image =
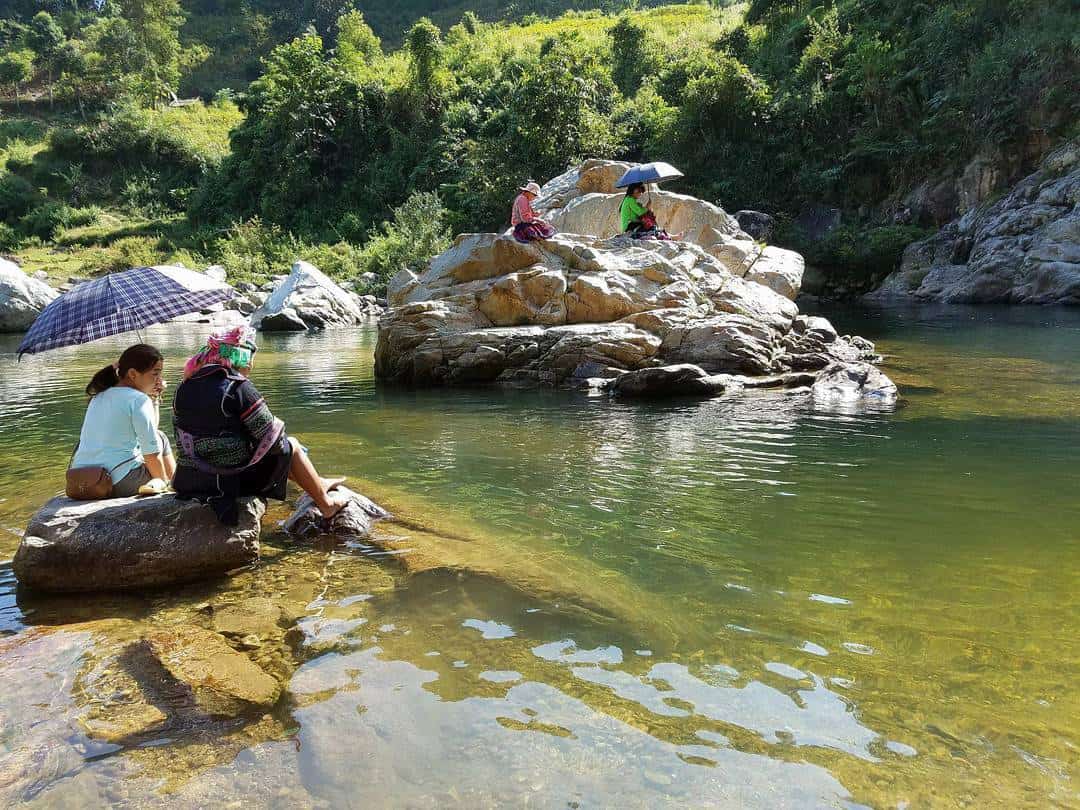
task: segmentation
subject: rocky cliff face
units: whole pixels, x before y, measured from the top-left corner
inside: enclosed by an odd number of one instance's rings
[[[614,379],[629,372],[684,363],[700,367],[696,377],[723,374],[753,377],[795,374],[801,384],[812,382],[805,372],[816,373],[835,363],[861,364],[874,356],[873,346],[860,338],[841,337],[825,319],[802,317],[793,301],[801,284],[803,261],[797,253],[759,246],[719,207],[682,195],[654,191],[652,204],[665,228],[685,232],[684,241],[636,241],[618,233],[617,212],[622,196],[611,187],[628,165],[594,160],[548,183],[536,205],[560,231],[553,239],[521,245],[508,234],[462,234],[448,251],[434,258],[422,275],[402,270],[389,284],[390,311],[381,319],[375,368],[379,377],[420,385],[493,382],[560,385]],[[690,388],[721,391],[729,381],[715,379]]]
[[[959,303],[1080,304],[1080,141],[1074,141],[1052,152],[1040,167],[999,200],[974,208],[927,240],[912,244],[905,250],[901,266],[870,297],[877,300],[901,298]]]

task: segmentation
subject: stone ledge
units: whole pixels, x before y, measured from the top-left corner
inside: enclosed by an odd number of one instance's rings
[[[223,526],[210,508],[194,501],[182,501],[169,494],[156,497],[77,501],[61,496],[53,498],[32,517],[13,560],[13,570],[21,586],[31,589],[58,592],[116,590],[170,585],[210,578],[256,562],[259,557],[260,522],[266,507],[258,498],[241,499],[239,526]]]

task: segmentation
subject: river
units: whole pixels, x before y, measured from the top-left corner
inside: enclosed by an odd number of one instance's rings
[[[366,545],[294,546],[275,530],[287,507],[270,511],[261,565],[223,581],[140,595],[46,598],[17,591],[9,563],[31,512],[56,490],[80,424],[85,381],[130,341],[118,339],[15,361],[16,335],[0,339],[0,798],[52,806],[485,807],[1080,807],[1080,464],[1080,312],[1036,309],[840,309],[824,311],[840,329],[875,339],[905,402],[895,413],[820,413],[801,395],[761,392],[712,400],[640,404],[559,391],[413,391],[377,386],[372,370],[375,329],[264,338],[253,379],[325,472],[342,474],[398,516],[378,530],[397,539],[393,553]],[[126,645],[149,627],[200,622],[208,607],[269,598],[283,610],[283,639],[251,642],[251,657],[287,681],[276,711],[235,722],[171,715],[152,733],[106,742],[87,731],[96,711],[125,699],[121,659]],[[164,350],[172,383],[205,327],[171,325],[145,335]]]

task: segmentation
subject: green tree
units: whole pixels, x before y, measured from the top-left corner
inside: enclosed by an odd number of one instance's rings
[[[178,87],[185,56],[179,40],[179,30],[184,21],[184,15],[179,0],[118,0],[120,17],[113,19],[100,45],[106,60],[114,59],[124,72],[132,95],[145,101],[155,104],[175,93]]]
[[[442,88],[440,70],[443,58],[441,31],[429,18],[424,17],[415,23],[409,31],[407,37],[407,44],[410,60],[410,67],[413,83],[420,94],[430,101],[437,98]]]
[[[647,29],[629,14],[625,12],[609,30],[612,54],[612,78],[619,89],[625,96],[633,96],[637,91],[645,75],[651,70],[653,61]]]
[[[19,107],[19,85],[29,80],[33,75],[34,53],[27,49],[17,49],[0,56],[0,84],[10,84],[13,88],[17,110]]]
[[[460,22],[470,36],[475,36],[480,29],[481,24],[479,18],[472,10],[467,10],[462,16]]]
[[[535,177],[549,177],[562,171],[570,164],[586,157],[610,157],[619,150],[618,133],[614,132],[608,117],[613,109],[616,92],[609,72],[594,53],[572,38],[556,40],[550,44],[537,69],[528,71],[521,81],[507,109],[509,148],[519,152],[518,156],[506,155],[513,163],[527,165]]]
[[[364,272],[373,272],[379,280],[375,286],[375,290],[384,290],[387,281],[402,268],[417,270],[432,257],[450,247],[450,235],[447,223],[447,212],[438,195],[432,192],[414,192],[403,204],[394,209],[392,220],[383,223],[379,231],[364,247],[361,267]]]
[[[358,77],[366,75],[383,55],[380,41],[366,22],[361,11],[351,10],[339,18],[336,45],[336,58],[343,68]]]
[[[34,16],[26,34],[26,43],[36,53],[38,64],[46,71],[49,89],[50,107],[54,104],[54,89],[53,84],[54,74],[61,57],[66,38],[62,29],[53,17],[47,11],[41,11]]]

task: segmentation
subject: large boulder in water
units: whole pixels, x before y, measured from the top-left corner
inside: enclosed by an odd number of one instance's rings
[[[251,316],[251,324],[262,331],[297,331],[342,326],[350,326],[360,323],[364,317],[364,312],[353,295],[338,285],[314,266],[304,261],[298,261],[293,265],[290,275],[275,288],[269,297]]]
[[[702,248],[687,242],[634,241],[622,236],[609,239],[563,234],[522,248],[507,235],[464,234],[420,276],[404,270],[390,281],[390,310],[381,320],[376,355],[377,376],[418,385],[492,382],[554,384],[677,363],[699,364],[707,373],[774,374],[794,369],[823,368],[832,359],[862,360],[873,356],[872,346],[838,338],[827,345],[811,339],[786,340],[799,316],[796,304],[764,284],[737,276]],[[814,359],[801,362],[795,355],[811,352]],[[511,257],[504,266],[495,256]]]
[[[77,501],[61,496],[52,499],[32,517],[14,558],[13,570],[21,585],[32,589],[56,592],[99,591],[170,585],[218,576],[259,560],[260,521],[266,508],[262,501],[253,498],[240,500],[238,526],[223,526],[210,508],[195,501],[182,501],[169,494],[156,497]]]
[[[28,330],[41,311],[59,294],[47,284],[25,274],[19,266],[8,260],[0,258],[0,332],[22,332]]]
[[[900,265],[869,298],[878,300],[899,299],[965,303],[1080,304],[1080,139],[1074,139],[1049,155],[1038,170],[1021,181],[1011,192],[994,202],[973,208],[928,239],[907,246]]]
[[[591,162],[548,183],[542,200],[547,215],[564,230],[549,239],[522,245],[509,234],[463,234],[422,272],[400,271],[388,284],[389,311],[381,318],[375,361],[377,377],[419,385],[488,383],[570,385],[658,367],[687,364],[699,367],[702,374],[783,375],[793,371],[813,375],[834,362],[863,362],[875,358],[872,343],[840,335],[823,319],[802,319],[793,299],[800,287],[803,263],[798,253],[759,246],[719,207],[683,195],[655,192],[654,204],[670,217],[672,229],[686,230],[689,238],[677,241],[635,240],[616,232],[619,195],[589,190],[613,184],[627,164]],[[705,390],[686,369],[641,376],[625,390]]]
[[[812,396],[816,403],[827,406],[869,402],[890,406],[896,403],[898,392],[896,385],[875,366],[864,362],[846,363],[837,362],[830,365],[818,376],[811,389]]]

